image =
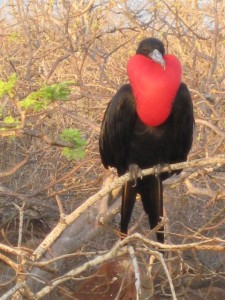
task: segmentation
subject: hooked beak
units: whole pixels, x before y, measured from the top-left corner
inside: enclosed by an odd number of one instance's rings
[[[157,63],[159,63],[163,68],[165,71],[165,60],[163,58],[162,54],[156,49],[154,49],[148,56],[154,61]]]

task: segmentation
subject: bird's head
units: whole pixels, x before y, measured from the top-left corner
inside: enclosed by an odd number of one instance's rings
[[[159,63],[165,70],[165,59],[164,61],[165,49],[163,43],[159,40],[155,38],[147,38],[143,40],[142,40],[139,45],[136,51],[136,54],[140,54],[150,58],[157,63]]]

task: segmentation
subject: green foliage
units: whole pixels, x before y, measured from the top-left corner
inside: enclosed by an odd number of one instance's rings
[[[13,90],[15,86],[16,80],[17,82],[17,77],[15,73],[13,73],[8,79],[8,81],[1,81],[0,79],[0,98],[7,94],[11,97],[14,95],[13,92]]]
[[[72,149],[65,147],[64,148],[62,152],[63,155],[69,160],[79,160],[83,158],[85,154],[84,150],[80,148],[76,149]]]
[[[18,123],[18,120],[17,120],[11,116],[8,116],[4,118],[3,121],[4,123],[9,124]]]
[[[3,123],[8,124],[13,124],[13,128],[18,128],[19,125],[19,121],[12,116],[10,115],[8,116],[3,119]],[[7,130],[9,128],[5,127],[1,127],[0,130],[1,131]],[[15,136],[15,133],[12,132],[10,136],[10,139]]]
[[[71,91],[70,87],[71,83],[72,82],[62,82],[64,83],[60,83],[54,84],[50,86],[46,86],[39,89],[38,91],[30,93],[28,96],[21,101],[20,102],[21,107],[25,109],[30,109],[38,112],[42,110],[47,108],[48,105],[55,101],[64,101],[68,100],[68,96],[70,95]]]
[[[66,147],[65,146],[63,150],[63,154],[67,159],[71,160],[73,159],[75,160],[79,160],[83,158],[85,154],[84,149],[85,144],[86,146],[86,141],[82,136],[79,130],[75,129],[65,129],[61,134],[60,136],[63,141],[66,142],[70,143],[74,145],[74,147],[73,149]]]
[[[18,32],[15,31],[13,32],[9,35],[9,41],[12,42],[16,42],[16,44],[19,40],[19,36]]]

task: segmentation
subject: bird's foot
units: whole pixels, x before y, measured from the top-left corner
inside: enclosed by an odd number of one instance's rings
[[[159,177],[161,173],[163,173],[162,171],[166,166],[168,170],[167,171],[169,174],[173,172],[172,171],[170,164],[164,163],[162,164],[158,164],[154,166],[153,167],[153,174],[157,177]]]
[[[130,179],[135,182],[134,183],[133,187],[135,187],[137,184],[137,179],[140,178],[142,179],[143,177],[141,168],[138,168],[140,167],[136,164],[130,164],[129,167]]]

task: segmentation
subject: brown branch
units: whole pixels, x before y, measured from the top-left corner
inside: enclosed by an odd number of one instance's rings
[[[162,244],[158,242],[149,239],[138,233],[132,234],[134,235],[129,236],[125,239],[122,242],[126,244],[133,241],[131,240],[133,239],[137,240],[149,246],[159,250],[168,251],[183,251],[192,249],[197,250],[205,250],[212,251],[225,252],[225,241],[220,239],[214,238],[205,238],[201,241],[192,243],[172,245],[166,244]]]
[[[42,140],[47,144],[52,146],[63,147],[74,148],[74,145],[73,145],[69,143],[65,143],[63,142],[50,139],[48,136],[40,133],[37,133],[33,131],[26,129],[25,130],[24,128],[23,133],[32,137],[38,138]]]
[[[75,269],[68,272],[63,276],[51,281],[49,285],[47,285],[43,288],[35,295],[35,299],[40,299],[51,292],[57,286],[62,283],[74,278],[77,275],[92,267],[96,266],[113,258],[119,257],[128,253],[127,247],[122,248],[118,245],[114,247],[114,248],[104,255],[98,256],[95,258],[83,264]]]
[[[6,300],[10,299],[9,297],[11,296],[17,291],[25,286],[25,283],[24,282],[20,282],[18,283],[12,288],[7,292],[0,298],[2,300]],[[11,299],[13,299],[12,297]]]
[[[198,124],[203,125],[208,127],[212,130],[217,134],[223,137],[225,136],[225,132],[221,130],[216,126],[214,125],[210,122],[206,120],[200,119],[196,119],[196,124]]]
[[[0,178],[10,176],[14,174],[20,169],[24,166],[25,166],[29,159],[29,156],[26,156],[24,160],[23,160],[19,163],[17,164],[13,167],[6,171],[2,172],[0,172]]]
[[[12,137],[17,136],[22,136],[23,132],[24,131],[20,129],[22,128],[15,128],[17,129],[9,130],[4,130],[0,131],[0,136],[5,137],[14,136]]]
[[[4,128],[2,129],[7,128],[17,128],[18,124],[19,123],[10,123],[0,122],[0,128]]]
[[[83,203],[83,204],[70,214],[64,217],[64,223],[59,222],[52,231],[39,246],[33,253],[33,259],[39,259],[46,251],[50,246],[62,233],[68,226],[72,223],[85,211],[95,203],[101,199],[106,195],[116,188],[121,186],[131,179],[129,173],[126,174],[113,181],[112,183],[102,189]],[[161,171],[164,172],[172,170],[178,170],[186,168],[195,167],[204,167],[210,165],[214,165],[218,166],[225,163],[225,155],[215,157],[199,159],[188,162],[184,162],[171,165],[169,169],[167,166],[163,167]],[[154,168],[148,168],[150,169],[143,170],[141,174],[144,176],[156,173]]]
[[[17,256],[26,255],[26,252],[20,249],[14,248],[1,243],[0,244],[0,250],[10,254],[13,254]]]
[[[197,33],[177,14],[177,11],[173,11],[172,7],[171,9],[171,4],[167,3],[168,2],[164,0],[162,1],[171,13],[186,27],[189,31],[190,32],[199,39],[202,40],[206,40],[210,39],[208,37],[206,38],[202,36],[201,36]]]
[[[136,251],[148,254],[154,255],[161,263],[166,273],[167,277],[170,281],[170,286],[173,293],[173,299],[176,299],[176,296],[173,287],[172,281],[164,261],[161,254],[157,251],[152,249],[167,251],[181,251],[193,249],[199,250],[220,251],[225,251],[225,245],[220,243],[224,243],[225,241],[218,239],[214,238],[210,239],[209,238],[202,241],[191,243],[176,245],[161,244],[161,243],[150,240],[139,233],[136,233],[132,235],[127,237],[123,240],[116,243],[114,247],[106,254],[100,255],[70,271],[66,273],[62,276],[50,281],[50,283],[44,287],[35,295],[35,299],[39,299],[48,294],[60,284],[67,281],[72,279],[86,270],[117,257],[124,255],[128,253],[128,249],[127,244],[132,244],[136,245]],[[148,246],[148,248],[142,246]]]
[[[92,10],[93,6],[94,6],[95,0],[92,0],[87,2],[88,3],[87,6],[81,9],[79,9],[79,7],[73,2],[71,2],[71,4],[75,11],[79,11],[80,12],[76,14],[75,17],[81,16],[82,15],[91,10]]]
[[[8,265],[17,273],[19,269],[19,265],[14,262],[6,256],[0,253],[0,260],[1,260],[6,264]]]
[[[29,197],[34,197],[38,195],[40,193],[47,190],[52,187],[61,182],[72,176],[74,173],[78,171],[80,167],[81,167],[87,163],[91,161],[93,161],[93,159],[84,160],[77,165],[74,166],[71,171],[65,174],[58,179],[52,181],[46,185],[41,189],[33,192]]]
[[[62,63],[62,61],[67,59],[70,55],[71,54],[67,54],[63,55],[64,56],[58,58],[53,64],[51,68],[51,69],[48,74],[45,82],[49,82],[47,81],[49,80],[51,76],[54,72],[58,66],[61,61]]]
[[[100,133],[100,126],[98,125],[93,121],[87,118],[85,118],[79,115],[75,115],[70,112],[66,112],[66,116],[67,115],[71,118],[80,123],[82,123],[88,126],[93,129],[96,133]]]

